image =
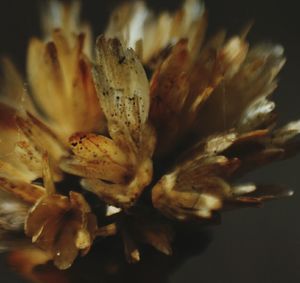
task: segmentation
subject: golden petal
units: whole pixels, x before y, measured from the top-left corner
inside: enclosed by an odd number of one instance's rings
[[[4,162],[6,165],[2,169],[2,174],[11,174],[12,178],[16,179],[17,175],[19,180],[25,181],[29,182],[39,177],[40,177],[40,169],[37,168],[39,164],[38,155],[37,157],[38,152],[33,148],[34,146],[32,143],[28,144],[27,150],[31,152],[24,153],[25,149],[23,150],[19,148],[18,144],[22,141],[27,140],[23,133],[19,129],[16,121],[18,116],[17,110],[7,105],[0,102],[0,156],[2,167]],[[12,174],[12,171],[16,172]],[[32,160],[29,158],[32,157]],[[11,173],[8,173],[9,170]],[[30,169],[34,168],[34,170]]]
[[[26,202],[26,203],[33,204],[45,195],[45,191],[43,187],[38,186],[29,184],[29,183],[20,180],[9,179],[4,177],[0,177],[0,188],[14,195],[15,197],[20,199]]]
[[[25,136],[24,138],[23,138],[15,144],[15,148],[14,152],[15,158],[19,160],[19,162],[23,163],[32,174],[33,172],[35,176],[28,180],[29,181],[42,177],[43,173],[42,172],[42,158],[41,154],[37,149],[33,143],[29,141]]]
[[[45,153],[43,157],[43,162],[42,166],[43,174],[43,184],[45,188],[48,195],[51,195],[55,193],[56,192],[55,185],[53,179],[53,175],[52,167],[50,164],[48,153]]]
[[[61,103],[64,92],[64,87],[63,76],[59,61],[56,47],[52,41],[46,45],[38,39],[32,39],[29,44],[28,52],[27,69],[28,77],[32,90],[34,99],[44,113],[53,119],[54,121],[62,117],[60,113],[63,113],[62,103]],[[51,97],[51,103],[49,103],[49,97]]]
[[[72,107],[73,129],[73,133],[81,131],[103,131],[105,127],[105,120],[104,115],[101,108],[93,80],[92,73],[92,64],[84,55],[80,54],[77,61],[76,60],[75,72],[70,83],[72,87],[70,91],[71,96],[69,103]]]
[[[2,74],[4,76],[1,76],[0,99],[1,102],[14,108],[22,109],[26,109],[34,112],[34,108],[31,99],[28,94],[21,76],[12,62],[8,58],[4,57],[5,58],[1,58],[0,62]]]
[[[31,180],[31,178],[29,178],[27,174],[16,168],[9,163],[5,162],[0,160],[0,176],[10,179],[13,179],[28,182],[28,184]]]
[[[113,163],[119,164],[120,166],[124,166],[128,165],[127,157],[125,153],[116,145],[114,141],[104,136],[97,135],[93,134],[75,134],[70,138],[69,142],[74,153],[76,155],[82,158],[89,160],[89,161],[102,159],[109,160]]]
[[[50,125],[55,132],[59,135],[63,142],[67,141],[68,137],[76,132],[86,130],[103,130],[103,117],[101,109],[98,104],[98,100],[95,88],[92,79],[92,75],[91,71],[92,65],[84,54],[85,38],[84,34],[75,35],[69,31],[55,29],[52,34],[53,40],[45,44],[37,39],[32,39],[28,51],[28,64],[27,69],[29,80],[32,90],[34,99],[43,115],[44,122]],[[49,97],[51,97],[51,106],[48,102]],[[41,67],[36,68],[37,64]]]
[[[84,188],[92,192],[97,195],[107,203],[119,207],[128,208],[134,205],[143,191],[146,187],[151,182],[152,176],[152,160],[148,159],[141,163],[137,170],[135,177],[126,184],[113,184],[109,183],[96,179],[84,179],[80,182]]]
[[[55,134],[44,124],[29,113],[27,113],[27,117],[24,118],[19,116],[17,118],[17,123],[20,129],[31,143],[34,145],[34,149],[39,153],[40,157],[40,166],[42,167],[44,153],[46,150],[50,158],[54,162],[51,164],[54,175],[54,180],[60,180],[62,176],[61,172],[56,163],[60,160],[60,158],[66,154],[66,150]],[[22,141],[19,145],[19,149],[22,144]]]
[[[101,36],[97,39],[97,64],[94,73],[94,79],[103,111],[108,121],[108,126],[111,138],[119,145],[127,147],[129,146],[135,148],[140,142],[143,127],[148,117],[149,107],[150,102],[149,97],[149,83],[142,65],[136,56],[133,50],[125,48],[118,39],[114,39],[108,40]]]
[[[132,169],[127,167],[121,166],[118,164],[111,162],[111,160],[102,159],[90,161],[80,158],[76,156],[72,156],[61,160],[60,164],[60,168],[64,171],[75,175],[87,178],[96,178],[101,179],[112,182],[121,183],[125,183],[132,178]]]

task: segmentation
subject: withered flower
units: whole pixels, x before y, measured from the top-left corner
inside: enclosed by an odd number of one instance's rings
[[[277,76],[285,61],[282,46],[262,43],[251,47],[246,39],[248,27],[240,34],[228,38],[223,30],[207,40],[205,34],[207,19],[204,4],[196,0],[186,0],[181,9],[174,13],[164,12],[156,16],[141,2],[126,3],[113,12],[104,35],[100,35],[96,42],[94,58],[91,32],[88,26],[80,23],[78,2],[66,6],[53,0],[43,17],[44,39],[31,39],[28,47],[26,85],[10,61],[4,58],[0,102],[0,189],[5,192],[0,194],[0,237],[4,238],[0,249],[13,247],[12,241],[6,240],[17,231],[27,235],[35,246],[44,251],[43,260],[51,258],[59,269],[69,268],[79,253],[86,255],[96,237],[106,237],[120,234],[123,240],[126,257],[132,263],[140,260],[138,242],[146,243],[166,254],[172,254],[171,244],[177,222],[192,220],[200,223],[214,220],[217,214],[225,209],[260,205],[263,201],[293,194],[290,190],[275,185],[237,184],[237,179],[246,172],[271,162],[289,157],[299,149],[300,121],[292,122],[282,128],[276,129],[275,104],[270,97],[277,84]],[[33,247],[26,241],[16,247]]]

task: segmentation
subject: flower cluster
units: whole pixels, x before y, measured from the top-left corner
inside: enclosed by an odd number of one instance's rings
[[[259,205],[265,200],[289,195],[293,192],[280,187],[236,183],[237,178],[246,172],[268,163],[288,157],[300,147],[295,137],[300,134],[300,121],[292,122],[282,128],[276,129],[275,103],[269,98],[276,87],[276,77],[285,62],[282,46],[262,43],[251,47],[246,39],[248,27],[240,34],[228,38],[224,30],[210,38],[206,38],[207,15],[203,3],[196,0],[186,0],[179,11],[153,14],[143,2],[125,3],[112,13],[106,32],[97,39],[95,51],[89,26],[80,22],[78,2],[66,6],[53,0],[43,18],[44,39],[30,39],[28,47],[26,85],[9,59],[2,59],[3,76],[0,92],[0,224],[1,249],[34,245],[44,251],[59,269],[69,268],[78,254],[86,255],[96,238],[120,234],[123,240],[126,257],[130,263],[140,260],[138,242],[148,243],[165,254],[172,254],[171,244],[176,221],[213,221],[222,210],[235,207]],[[33,243],[14,236],[22,231]]]

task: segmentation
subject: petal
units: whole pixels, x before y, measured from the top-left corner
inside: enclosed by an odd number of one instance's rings
[[[71,209],[70,204],[68,198],[60,195],[51,195],[50,197],[46,197],[41,199],[33,206],[28,215],[26,220],[25,227],[25,232],[28,236],[32,237],[38,233],[45,224],[49,218],[55,219],[61,217],[65,213]]]
[[[124,166],[128,164],[126,154],[115,144],[113,140],[103,136],[92,134],[75,134],[70,138],[69,142],[74,153],[76,155],[82,158],[89,160],[104,159],[111,160],[111,162],[119,164]]]
[[[128,147],[133,148],[140,145],[141,136],[143,127],[148,118],[149,106],[149,84],[143,67],[136,56],[133,50],[125,48],[118,39],[107,40],[103,36],[98,38],[97,43],[97,64],[94,70],[94,79],[101,105],[108,122],[108,126],[112,139],[119,145],[124,148]]]
[[[19,199],[20,199],[26,202],[26,203],[33,204],[38,200],[45,195],[45,192],[44,188],[40,187],[41,186],[32,185],[26,182],[12,179],[9,179],[4,177],[0,177],[0,188],[7,192],[12,194]]]
[[[120,166],[120,165],[104,159],[89,161],[85,159],[80,158],[76,156],[72,156],[61,160],[60,164],[60,168],[66,172],[79,176],[87,178],[96,178],[101,179],[115,183],[125,183],[132,178],[132,171],[129,167]]]

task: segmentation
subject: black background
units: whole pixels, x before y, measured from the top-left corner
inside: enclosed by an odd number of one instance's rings
[[[269,203],[263,209],[247,209],[227,213],[223,215],[222,225],[212,228],[212,231],[191,241],[180,244],[182,250],[187,252],[181,252],[182,260],[178,260],[174,266],[171,262],[175,260],[159,256],[154,256],[155,262],[148,261],[140,266],[131,267],[117,279],[102,276],[96,273],[85,280],[83,279],[77,282],[164,282],[179,283],[183,282],[196,283],[202,282],[225,283],[253,283],[282,282],[295,283],[300,282],[300,227],[299,223],[300,211],[300,156],[290,160],[274,164],[247,176],[246,180],[254,180],[262,182],[285,184],[294,189],[296,193],[294,197]],[[281,115],[280,124],[288,120],[300,118],[300,54],[300,17],[297,1],[293,0],[280,1],[274,0],[254,0],[250,1],[228,0],[207,0],[206,5],[209,12],[209,34],[225,26],[230,33],[239,32],[240,28],[250,20],[255,19],[255,25],[249,36],[250,43],[258,41],[269,41],[282,44],[286,49],[287,63],[280,75],[280,83],[275,95],[275,99],[278,104],[278,111]],[[38,19],[38,1],[5,0],[0,2],[0,55],[9,55],[20,68],[24,68],[24,63],[27,41],[30,36],[39,34]],[[91,22],[96,35],[100,33],[107,19],[110,10],[118,1],[91,1],[83,0],[83,16]],[[0,282],[6,283],[13,282],[23,282],[19,277],[8,269],[2,256],[0,260]],[[162,1],[148,1],[155,8],[176,6],[177,1]]]

